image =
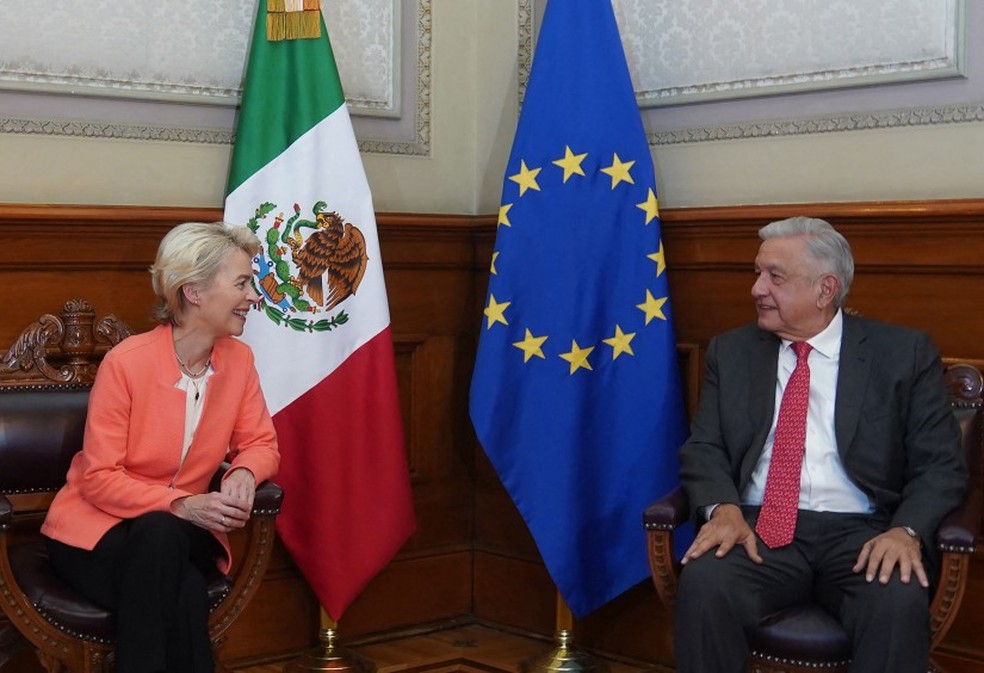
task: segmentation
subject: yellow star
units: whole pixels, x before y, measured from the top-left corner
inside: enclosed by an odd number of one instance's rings
[[[645,224],[648,225],[652,220],[658,216],[658,200],[652,188],[648,189],[648,195],[647,200],[636,205],[636,207],[646,212],[646,219]]]
[[[587,358],[594,349],[594,347],[580,348],[576,342],[576,340],[572,340],[572,350],[567,353],[561,353],[560,357],[570,363],[570,369],[569,374],[572,375],[580,368],[585,368],[591,372],[592,368]]]
[[[511,208],[513,204],[502,204],[499,209],[497,229],[499,225],[511,226],[507,213]]]
[[[635,184],[629,172],[635,161],[621,162],[616,152],[613,156],[613,161],[612,165],[601,169],[601,172],[608,174],[612,177],[611,188],[614,189],[622,180],[631,184]]]
[[[664,252],[662,241],[661,238],[658,252],[646,256],[657,264],[657,278],[664,272],[666,268]]]
[[[662,308],[668,299],[668,297],[654,298],[647,288],[645,302],[635,306],[646,314],[645,323],[647,326],[653,318],[658,318],[665,321],[666,317],[663,313]]]
[[[613,348],[613,352],[612,356],[613,362],[621,353],[626,353],[635,356],[630,344],[631,340],[635,337],[636,333],[631,333],[627,334],[623,333],[619,325],[616,325],[614,337],[602,340]]]
[[[523,341],[515,342],[512,345],[524,351],[524,363],[528,362],[532,356],[536,356],[542,359],[546,359],[542,349],[543,343],[547,340],[548,336],[534,337],[528,327],[525,331],[525,338]]]
[[[500,253],[498,251],[494,251],[492,257],[490,271],[492,275],[497,275],[497,271],[495,267],[496,260]]]
[[[553,161],[552,163],[564,169],[563,183],[566,183],[569,178],[574,174],[585,176],[583,169],[581,167],[581,163],[588,154],[585,153],[574,155],[569,146],[565,146],[565,156],[561,159]]]
[[[508,178],[517,183],[520,189],[520,196],[523,196],[528,189],[533,189],[540,192],[540,188],[536,181],[536,177],[541,170],[541,168],[530,169],[526,166],[525,161],[521,161],[521,169],[519,173]]]
[[[490,294],[488,306],[483,311],[487,318],[487,329],[490,329],[494,323],[499,322],[505,325],[509,325],[504,316],[504,312],[512,302],[507,302],[499,303],[495,300],[494,295]]]

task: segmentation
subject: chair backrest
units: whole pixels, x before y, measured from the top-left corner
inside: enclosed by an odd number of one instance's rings
[[[0,388],[0,493],[7,495],[57,491],[64,483],[69,464],[75,453],[81,449],[86,415],[88,396],[88,388],[64,389],[36,389]]]
[[[96,321],[93,309],[85,300],[71,300],[65,304],[60,316],[45,314],[25,329],[0,361],[0,492],[16,504],[15,510],[21,514],[46,510],[56,492],[64,483],[69,464],[82,445],[89,393],[100,359],[110,348],[132,332],[127,326],[111,315]]]
[[[969,473],[969,491],[975,491],[980,489],[982,481],[982,459],[981,455],[984,442],[984,400],[981,395],[984,390],[984,378],[978,368],[968,363],[954,363],[946,367],[945,380],[949,392],[950,402],[961,429],[963,451]]]

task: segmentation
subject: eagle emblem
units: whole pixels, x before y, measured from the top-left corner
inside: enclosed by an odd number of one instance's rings
[[[247,225],[266,244],[254,260],[256,267],[257,291],[262,297],[261,309],[274,321],[299,331],[327,331],[346,323],[349,317],[343,310],[331,317],[322,317],[357,292],[365,273],[368,261],[365,236],[358,227],[347,221],[337,212],[329,210],[325,201],[319,201],[311,208],[314,220],[302,219],[300,206],[294,203],[292,216],[286,220],[283,212],[278,213],[263,231],[264,220],[277,209],[276,204],[267,202],[260,205]]]

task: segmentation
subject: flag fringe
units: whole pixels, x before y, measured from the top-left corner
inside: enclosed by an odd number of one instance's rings
[[[272,41],[319,38],[321,34],[320,10],[314,11],[286,12],[271,13],[267,14],[267,40]],[[267,0],[271,4],[278,3],[282,5],[284,0]]]
[[[293,0],[291,9],[287,7],[287,0],[267,0],[267,12],[279,12],[296,11],[301,9],[308,11],[320,10],[320,0],[303,0],[298,7],[297,0]]]

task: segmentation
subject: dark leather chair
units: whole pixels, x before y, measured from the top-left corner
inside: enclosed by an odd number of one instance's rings
[[[45,315],[25,330],[0,363],[0,606],[7,619],[33,646],[46,671],[90,672],[112,670],[113,616],[66,585],[52,571],[38,528],[57,490],[63,485],[71,457],[81,448],[89,392],[100,356],[131,331],[111,315],[96,323],[93,309],[82,300],[68,301],[60,317]],[[230,537],[236,558],[230,577],[217,572],[209,580],[211,607],[209,629],[217,663],[226,630],[242,612],[258,588],[268,564],[274,541],[274,522],[282,500],[282,489],[269,481],[258,488],[250,524]],[[215,485],[228,464],[216,473]]]
[[[981,475],[981,455],[984,425],[982,417],[982,374],[977,368],[969,364],[954,363],[947,366],[945,373],[951,405],[961,428],[963,449],[971,476],[968,494],[963,503],[946,517],[937,531],[936,544],[942,556],[940,577],[931,604],[931,655],[945,636],[956,615],[967,586],[971,555],[975,550],[980,530],[982,510]],[[835,619],[816,604],[803,604],[790,607],[765,618],[748,636],[752,653],[747,669],[753,673],[807,672],[821,670],[832,672],[846,671],[851,657],[851,647],[847,635]],[[678,488],[647,508],[643,516],[648,542],[648,551],[652,577],[661,601],[671,611],[675,600],[679,569],[672,543],[672,532],[689,519],[689,506],[685,492]],[[933,660],[930,667],[934,671],[944,670]]]

